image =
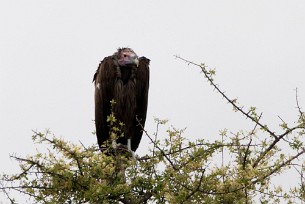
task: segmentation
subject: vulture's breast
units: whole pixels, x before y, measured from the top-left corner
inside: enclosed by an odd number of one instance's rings
[[[127,66],[129,67],[123,67],[119,68],[121,69],[121,80],[122,80],[124,85],[132,78],[131,74],[132,76],[132,69],[134,68]]]

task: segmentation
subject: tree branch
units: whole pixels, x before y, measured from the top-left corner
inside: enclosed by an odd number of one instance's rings
[[[262,124],[256,119],[250,115],[249,116],[249,111],[248,113],[244,111],[241,107],[237,106],[235,101],[230,99],[224,92],[220,90],[218,86],[214,83],[214,81],[207,73],[206,67],[204,64],[200,65],[191,61],[185,59],[179,56],[175,55],[173,55],[177,58],[189,64],[195,65],[201,69],[205,77],[210,83],[217,91],[223,98],[237,110],[247,117],[247,118],[251,118],[250,119],[264,130],[268,132],[269,134],[275,138],[277,138],[277,137],[274,132],[273,132],[268,128],[264,125]]]

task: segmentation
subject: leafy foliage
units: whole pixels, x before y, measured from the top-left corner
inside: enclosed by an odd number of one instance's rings
[[[207,70],[204,64],[199,65],[178,57],[188,63],[200,67],[205,77],[216,90],[232,105],[234,110],[249,118],[253,123],[254,128],[248,131],[244,130],[231,134],[225,129],[220,132],[219,139],[214,141],[201,140],[189,141],[183,135],[184,130],[170,127],[160,141],[159,132],[159,127],[167,124],[166,120],[155,119],[157,127],[155,133],[151,135],[143,130],[145,134],[151,141],[151,147],[147,155],[133,159],[125,149],[113,149],[111,145],[105,146],[102,153],[95,145],[88,147],[71,143],[55,137],[48,130],[44,133],[34,132],[33,141],[39,144],[44,143],[50,148],[44,153],[38,151],[35,155],[24,157],[12,156],[12,158],[19,162],[20,174],[9,175],[5,174],[1,177],[1,188],[11,202],[16,203],[10,196],[9,191],[14,190],[27,195],[37,203],[196,203],[253,203],[257,201],[264,203],[277,203],[284,200],[288,203],[293,203],[299,201],[305,201],[304,160],[301,156],[304,154],[305,150],[302,138],[305,133],[305,117],[297,101],[299,113],[295,126],[291,127],[283,121],[279,125],[282,129],[281,133],[270,130],[267,125],[261,123],[262,113],[258,113],[256,107],[250,107],[247,112],[235,99],[229,99],[214,82],[215,70]],[[287,191],[272,182],[275,177],[280,177],[283,173],[292,168],[300,175],[296,186]],[[108,118],[112,126],[112,138],[120,136],[120,129],[124,125],[116,121],[114,114]],[[282,147],[288,153],[283,154]]]

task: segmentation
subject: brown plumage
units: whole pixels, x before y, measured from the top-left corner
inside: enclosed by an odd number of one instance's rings
[[[94,76],[95,88],[95,117],[96,133],[99,146],[109,139],[109,123],[107,123],[107,116],[109,116],[111,112],[111,100],[115,100],[115,104],[113,107],[113,111],[117,119],[125,124],[123,129],[124,137],[117,138],[117,142],[127,146],[127,140],[131,139],[131,150],[135,152],[138,147],[142,136],[142,128],[145,124],[148,100],[149,80],[149,59],[142,57],[139,58],[131,48],[121,48],[111,56],[105,57],[99,66]],[[141,125],[138,124],[140,120]]]

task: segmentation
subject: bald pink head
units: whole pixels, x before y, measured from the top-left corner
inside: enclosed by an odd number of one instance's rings
[[[119,49],[118,54],[118,64],[121,66],[135,65],[138,66],[139,60],[138,61],[138,56],[136,54],[132,49],[128,48],[121,48],[123,49]]]

